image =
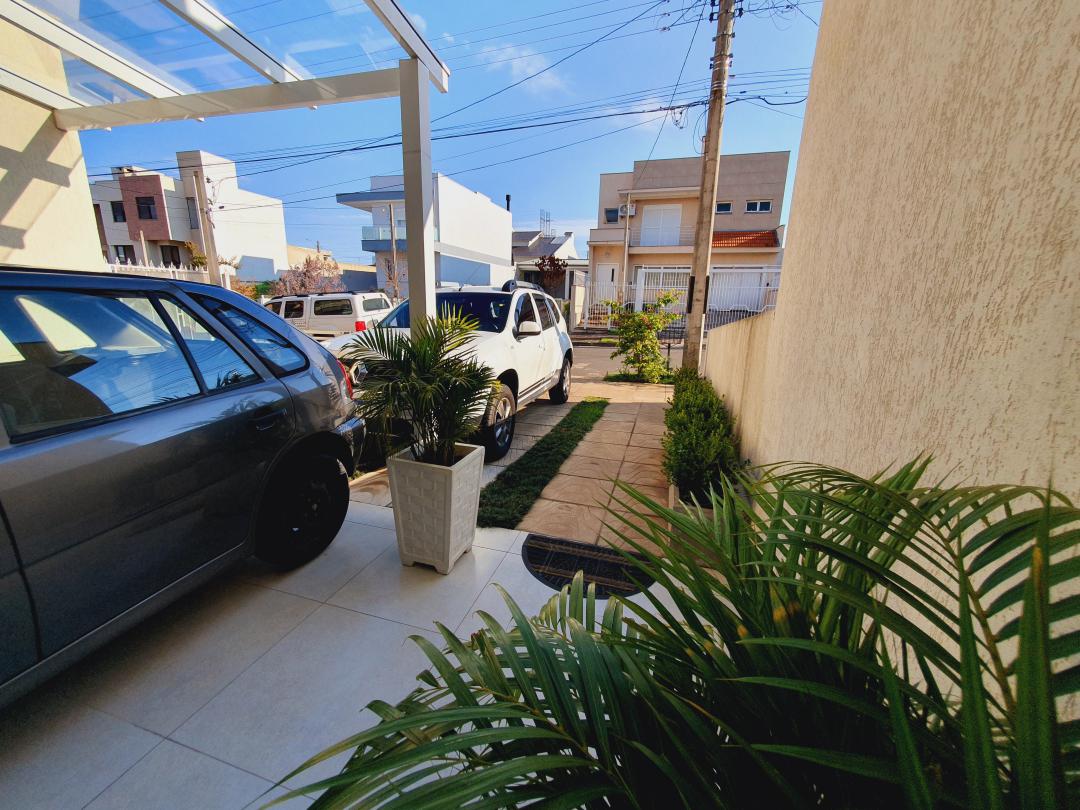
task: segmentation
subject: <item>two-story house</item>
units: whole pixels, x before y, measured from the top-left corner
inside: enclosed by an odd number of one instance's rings
[[[685,296],[690,276],[699,199],[701,157],[635,161],[633,171],[601,174],[596,227],[589,231],[590,297],[592,301],[616,300],[640,307],[662,290],[675,290]],[[717,201],[713,222],[709,306],[711,311],[757,311],[774,303],[783,249],[783,229],[779,222],[790,152],[775,152],[721,155]]]
[[[487,197],[466,187],[439,173],[432,176],[436,275],[437,282],[473,285],[501,285],[514,277],[511,246],[512,217],[507,209],[494,203]],[[371,191],[337,194],[337,203],[371,213],[373,225],[362,227],[362,249],[374,253],[378,287],[403,298],[408,296],[407,234],[405,217],[403,176],[397,175],[371,177]]]
[[[191,264],[192,256],[185,243],[189,243],[205,254],[197,203],[196,176],[202,176],[211,210],[218,256],[237,262],[235,267],[223,265],[221,270],[247,280],[270,280],[289,267],[282,200],[239,188],[236,163],[203,150],[177,152],[177,176],[132,166],[114,167],[110,178],[89,184],[102,254],[108,263],[179,267]]]

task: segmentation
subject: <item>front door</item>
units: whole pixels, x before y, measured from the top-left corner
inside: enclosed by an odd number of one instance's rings
[[[247,540],[256,492],[270,462],[292,433],[292,401],[287,391],[236,338],[220,333],[187,302],[155,294],[128,291],[107,293],[60,289],[26,290],[0,289],[0,327],[13,351],[0,367],[0,410],[12,444],[3,450],[2,502],[20,554],[40,623],[43,655],[51,654]]]
[[[640,241],[641,246],[670,246],[679,244],[679,237],[682,206],[678,204],[666,204],[662,205],[644,205]]]

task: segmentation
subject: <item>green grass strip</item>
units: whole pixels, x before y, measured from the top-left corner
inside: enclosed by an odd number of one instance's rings
[[[588,398],[573,407],[567,414],[516,461],[505,468],[503,472],[481,492],[477,524],[481,527],[515,528],[528,512],[544,488],[557,473],[565,460],[602,415],[608,404],[608,399]]]

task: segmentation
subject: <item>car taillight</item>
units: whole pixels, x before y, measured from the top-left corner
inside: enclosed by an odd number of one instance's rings
[[[354,331],[357,332],[366,331],[366,322],[361,320],[356,320],[354,326]]]
[[[346,399],[352,399],[353,393],[353,384],[348,370],[340,360],[336,360],[338,366],[342,373],[344,380],[344,393]]]

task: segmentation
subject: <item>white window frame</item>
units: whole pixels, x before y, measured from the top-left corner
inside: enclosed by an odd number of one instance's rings
[[[717,201],[716,205],[716,209],[714,213],[717,215],[729,215],[733,214],[733,201],[724,200],[726,201]],[[728,211],[720,211],[718,207],[722,205],[728,205]]]
[[[771,213],[771,209],[772,199],[756,199],[746,201],[745,213],[750,214],[756,214]],[[764,210],[760,209],[762,204],[767,206]],[[754,208],[750,208],[753,204]]]

